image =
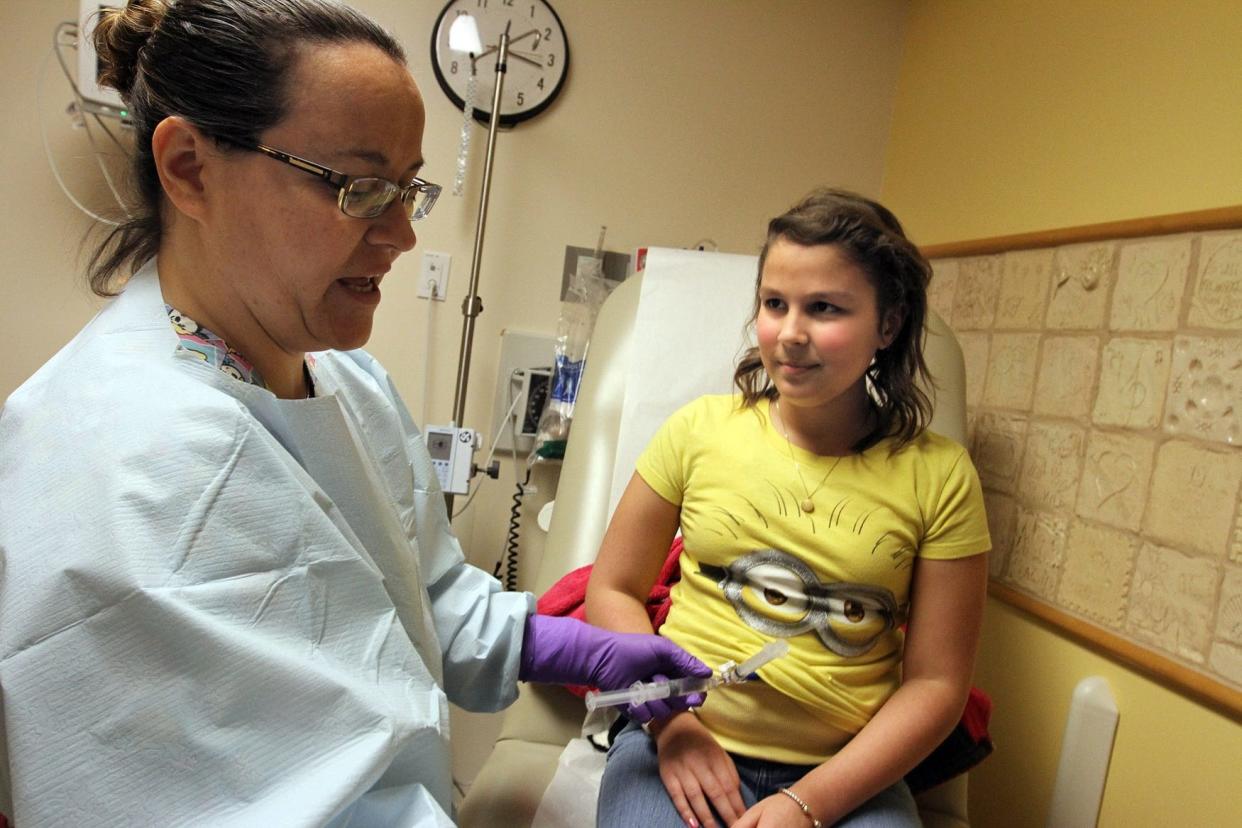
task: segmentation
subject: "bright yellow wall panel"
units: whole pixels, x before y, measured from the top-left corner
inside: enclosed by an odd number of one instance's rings
[[[923,244],[1222,206],[1242,202],[1242,155],[1237,150],[1242,128],[1242,13],[1234,0],[1194,0],[1190,2],[1142,2],[1050,0],[1046,2],[931,0],[912,4],[887,159],[883,197]]]

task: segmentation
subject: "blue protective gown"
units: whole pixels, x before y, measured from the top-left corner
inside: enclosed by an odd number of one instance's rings
[[[469,710],[498,710],[514,700],[524,617],[534,609],[531,595],[501,592],[495,579],[467,564],[447,520],[441,492],[422,439],[382,368],[364,351],[314,355],[315,399],[290,401],[231,378],[177,345],[152,262],[70,343],[9,398],[0,414],[0,809],[18,824],[448,825],[451,806],[448,699]]]

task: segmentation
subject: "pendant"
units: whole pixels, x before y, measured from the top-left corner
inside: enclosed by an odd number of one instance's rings
[[[808,498],[803,500],[800,504],[801,512],[808,514],[814,512],[814,505],[812,501]]]

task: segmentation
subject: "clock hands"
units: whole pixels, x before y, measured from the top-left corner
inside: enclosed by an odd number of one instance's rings
[[[536,47],[542,38],[538,29],[532,29],[519,36],[509,39],[510,46],[532,35],[536,35]],[[472,59],[480,59],[499,50],[499,44],[489,48],[477,55],[472,55]],[[535,62],[527,59],[530,62]]]
[[[535,66],[541,70],[544,68],[543,63],[527,56],[527,54],[522,53],[511,50],[509,54],[514,58],[529,64]]]

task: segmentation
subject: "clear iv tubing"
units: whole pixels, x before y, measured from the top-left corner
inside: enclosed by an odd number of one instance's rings
[[[585,696],[585,702],[588,712],[600,707],[646,703],[648,701],[707,691],[719,686],[744,682],[761,667],[771,661],[787,654],[789,647],[785,640],[779,639],[768,643],[754,655],[739,665],[727,661],[711,677],[689,677],[660,682],[637,682],[627,689],[611,691],[588,691]]]

